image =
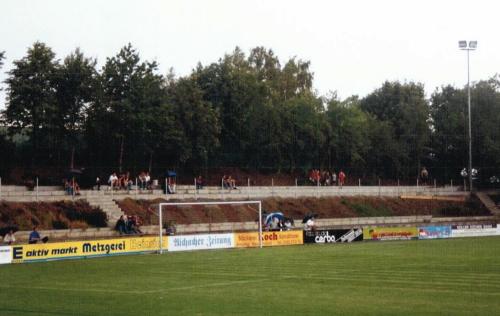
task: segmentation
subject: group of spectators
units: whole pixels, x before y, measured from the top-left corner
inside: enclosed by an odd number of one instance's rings
[[[230,175],[223,175],[222,180],[221,178],[222,186],[225,189],[237,189],[236,184],[236,180]]]
[[[271,222],[265,225],[264,230],[269,231],[285,231],[290,230],[294,228],[294,220],[291,218],[286,218],[282,219],[274,218]]]
[[[143,234],[140,228],[141,223],[139,217],[135,215],[133,216],[122,215],[116,224],[115,229],[122,235],[139,234]]]
[[[80,195],[80,187],[78,183],[74,177],[70,180],[66,179],[63,179],[63,184],[64,190],[67,195]]]
[[[47,237],[43,237],[43,239],[37,229],[37,226],[34,226],[32,231],[30,233],[28,239],[28,243],[31,244],[35,244],[39,242],[43,242],[44,243],[48,242],[49,238]],[[3,244],[10,245],[16,242],[15,231],[16,233],[17,228],[15,229],[11,227],[8,230],[3,237]]]
[[[328,186],[333,186],[337,185],[341,187],[345,184],[346,176],[342,169],[340,170],[338,176],[335,171],[321,171],[318,169],[313,169],[309,172],[309,176],[308,178],[311,183],[315,185]]]

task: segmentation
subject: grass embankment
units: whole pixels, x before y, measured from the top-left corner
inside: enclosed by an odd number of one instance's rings
[[[310,212],[314,212],[321,218],[365,217],[431,215],[438,217],[452,217],[489,215],[488,211],[475,201],[465,202],[457,202],[426,200],[404,200],[399,198],[357,197],[335,197],[331,198],[271,198],[263,200],[263,209],[269,212],[274,211],[281,211],[287,216],[297,219],[302,218]],[[255,207],[243,206],[220,205],[218,206],[199,206],[170,208],[166,215],[167,220],[172,220],[179,224],[221,222],[255,221],[258,217]],[[161,199],[153,200],[138,200],[126,199],[118,202],[123,211],[130,215],[139,215],[146,224],[156,224],[158,220],[156,215],[158,203],[166,201]]]
[[[98,208],[91,207],[86,201],[62,201],[49,203],[45,202],[30,202],[28,203],[0,201],[0,227],[9,226],[15,226],[22,230],[31,230],[33,225],[38,225],[40,229],[60,229],[77,228],[100,227],[107,227],[107,218],[105,213]]]
[[[500,310],[500,237],[424,241],[368,242],[349,244],[339,244],[174,253],[159,255],[121,256],[97,259],[0,266],[0,310],[2,316],[45,315],[313,315],[497,315]]]

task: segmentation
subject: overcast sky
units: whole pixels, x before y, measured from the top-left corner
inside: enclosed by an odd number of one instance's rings
[[[163,75],[172,66],[178,76],[188,75],[198,62],[205,65],[215,61],[238,46],[246,52],[257,45],[273,49],[282,61],[294,56],[311,62],[315,76],[314,87],[322,95],[335,90],[342,99],[354,94],[365,96],[387,80],[416,81],[424,83],[428,95],[437,87],[447,83],[462,87],[467,80],[466,53],[458,49],[458,39],[478,40],[478,50],[471,54],[471,80],[487,79],[500,71],[499,4],[495,1],[458,1],[448,0],[392,1],[388,0],[368,1],[315,1],[229,0],[169,1],[87,0],[83,1],[57,0],[1,0],[0,5],[0,51],[6,51],[6,61],[0,75],[0,81],[4,81],[13,61],[24,56],[28,47],[35,41],[45,42],[62,59],[78,46],[85,54],[97,58],[101,67],[107,57],[114,55],[128,42],[138,49],[142,58],[159,62]],[[0,96],[0,108],[4,107],[5,91]]]

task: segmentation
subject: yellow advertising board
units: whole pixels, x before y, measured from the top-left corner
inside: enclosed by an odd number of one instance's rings
[[[154,251],[159,249],[159,237],[132,237],[128,238],[83,241],[37,244],[27,244],[12,247],[12,261],[15,263],[45,260],[63,259],[83,257],[102,256],[117,254],[140,252]],[[163,237],[162,247],[168,250],[168,237]]]
[[[303,244],[303,232],[300,230],[293,231],[285,231],[267,232],[263,232],[262,235],[263,246],[273,246],[294,245],[298,245]],[[235,245],[240,248],[245,247],[259,247],[258,232],[253,232],[251,233],[235,233]]]
[[[363,230],[363,240],[401,240],[418,239],[418,231],[417,227],[364,227]]]

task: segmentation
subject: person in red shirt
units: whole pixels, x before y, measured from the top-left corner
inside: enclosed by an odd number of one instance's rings
[[[338,175],[338,178],[339,186],[342,188],[344,184],[346,176],[344,172],[341,170]]]

